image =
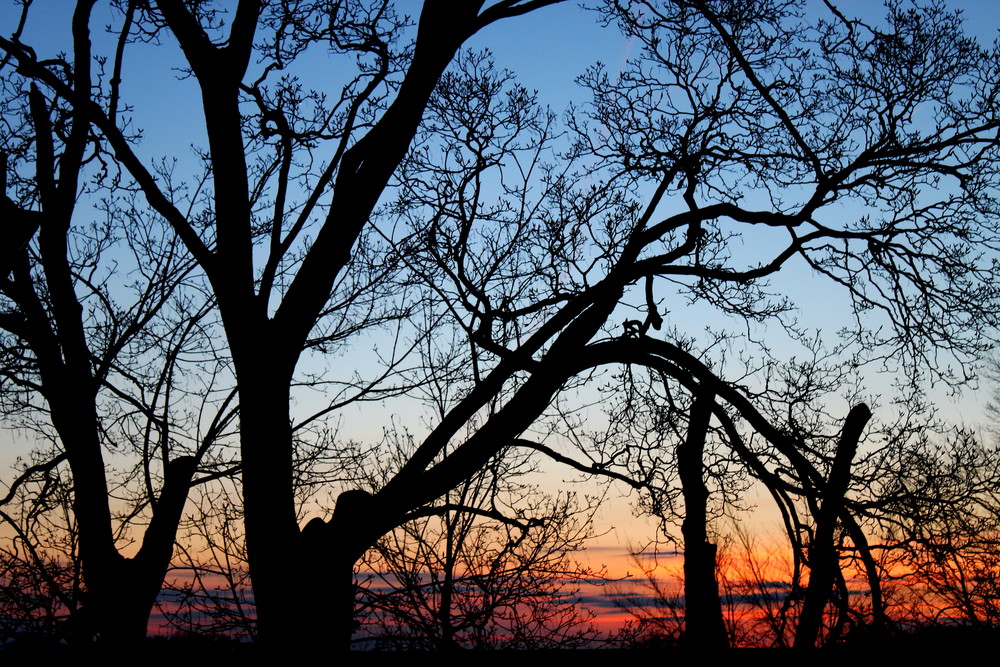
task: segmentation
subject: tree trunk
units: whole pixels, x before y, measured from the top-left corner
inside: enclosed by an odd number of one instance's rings
[[[97,636],[102,642],[118,646],[138,644],[145,639],[149,619],[171,560],[176,532],[196,464],[194,457],[180,457],[167,465],[163,489],[153,508],[153,517],[143,536],[142,547],[133,559],[125,559],[115,548],[101,448],[96,435],[96,417],[93,400],[76,400],[72,406],[50,398],[52,417],[67,451],[74,482],[74,514],[77,519],[80,544],[80,558],[87,594],[71,630],[73,642],[85,643]]]
[[[847,416],[826,486],[821,493],[822,503],[816,519],[815,533],[809,548],[810,577],[794,641],[795,648],[814,647],[822,627],[824,610],[830,597],[839,564],[839,560],[834,540],[837,521],[850,481],[850,471],[862,432],[872,415],[866,404],[859,404],[853,408]]]
[[[240,415],[243,495],[247,553],[256,606],[258,635],[262,642],[290,646],[302,636],[303,597],[310,594],[310,583],[304,580],[298,566],[301,560],[298,528],[295,514],[292,435],[288,411],[291,370],[281,372],[274,363],[267,363],[258,355],[248,363],[237,364],[240,392]]]
[[[328,523],[316,517],[302,530],[301,547],[301,581],[308,593],[301,602],[302,643],[321,644],[324,651],[345,652],[350,650],[356,625],[355,615],[356,589],[354,582],[354,565],[373,544],[377,531],[372,530],[372,525],[381,525],[376,518],[371,494],[362,490],[349,490],[339,495],[333,516]]]
[[[93,392],[86,390],[94,384],[89,376],[71,381],[74,377],[72,370],[61,364],[53,364],[44,369],[45,396],[50,406],[52,422],[66,451],[73,482],[73,511],[77,524],[80,564],[86,589],[82,604],[76,615],[71,632],[74,641],[84,643],[99,635],[102,639],[137,641],[145,637],[149,611],[136,613],[133,605],[119,606],[121,596],[131,589],[121,577],[124,560],[115,547],[101,444],[98,435],[98,423]]]
[[[696,397],[691,409],[687,439],[677,449],[679,472],[685,504],[685,518],[682,524],[684,550],[685,631],[682,640],[686,646],[701,648],[727,648],[729,644],[722,612],[716,575],[716,546],[707,540],[707,509],[708,491],[703,478],[703,456],[714,396],[706,392]]]

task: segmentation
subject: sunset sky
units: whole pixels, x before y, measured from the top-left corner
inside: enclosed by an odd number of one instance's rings
[[[539,98],[561,116],[574,104],[586,103],[586,96],[574,80],[598,60],[618,72],[633,54],[634,44],[615,29],[598,26],[595,15],[570,4],[551,7],[485,29],[466,45],[470,50],[489,49],[500,67],[509,68],[523,85],[537,91]],[[168,156],[176,158],[180,174],[197,159],[187,146],[205,144],[204,126],[193,112],[200,106],[196,81],[169,74],[180,62],[177,46],[169,39],[162,45],[133,45],[133,57],[126,59],[125,97],[135,104],[134,123],[143,133],[140,151],[146,157]],[[579,482],[580,476],[547,461],[535,478],[549,492],[605,493],[605,501],[595,516],[594,536],[589,551],[576,555],[593,567],[606,566],[610,578],[636,581],[642,578],[641,568],[629,554],[634,550],[669,549],[659,541],[656,520],[636,515],[637,497],[623,488]],[[394,419],[418,435],[427,429],[419,408],[396,402],[379,405],[355,405],[341,411],[339,437],[365,442],[376,442]],[[821,282],[817,288],[803,270],[784,277],[783,290],[800,306],[802,319],[811,327],[832,332],[848,311],[842,296]],[[35,0],[23,41],[34,46],[41,58],[66,49],[69,42],[64,0]],[[992,388],[987,384],[954,397],[947,386],[927,387],[928,396],[937,404],[942,416],[956,423],[979,424]],[[947,6],[965,11],[967,30],[983,41],[992,41],[1000,24],[997,0],[948,0]],[[758,494],[759,502],[741,517],[750,533],[768,545],[780,540],[780,521],[766,494]],[[33,435],[4,429],[0,434],[0,488],[12,478],[11,465],[31,448]],[[863,0],[843,0],[837,4],[845,14],[874,18],[881,14],[880,3]],[[606,624],[618,623],[624,616],[601,599],[601,589],[591,587],[586,590],[589,605],[603,615]],[[714,326],[727,327],[736,325],[709,312],[678,308],[671,315],[681,322],[687,317],[703,326],[707,317]],[[0,6],[0,34],[12,34],[18,16],[15,5],[9,0]],[[338,77],[319,56],[307,74],[319,88],[326,77]],[[109,9],[101,2],[95,16],[94,39],[99,45],[115,38],[99,31]],[[362,349],[353,360],[362,372],[372,344],[361,340],[355,346]],[[302,396],[298,406],[303,411],[320,405],[321,397]],[[891,391],[891,378],[872,378],[872,386]],[[399,2],[400,11],[419,12],[418,1]],[[678,567],[677,560],[664,556],[665,572]],[[791,345],[776,337],[775,346]],[[718,532],[729,532],[723,522]],[[846,415],[846,403],[838,409]]]

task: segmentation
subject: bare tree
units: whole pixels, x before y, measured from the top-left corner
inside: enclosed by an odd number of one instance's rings
[[[805,498],[820,499],[828,471],[810,457],[806,440],[754,407],[752,383],[766,381],[766,371],[731,376],[727,367],[694,357],[685,314],[704,307],[745,329],[773,325],[801,340],[791,300],[772,280],[803,271],[840,290],[853,306],[841,358],[868,369],[880,363],[916,379],[922,373],[966,375],[990,341],[983,332],[997,323],[996,266],[986,249],[997,247],[997,55],[962,35],[960,18],[940,8],[890,6],[881,28],[846,18],[830,5],[824,19],[802,26],[799,2],[732,3],[685,0],[604,4],[602,16],[638,41],[642,52],[618,77],[594,67],[581,80],[594,98],[570,119],[572,145],[560,144],[554,118],[485,59],[455,60],[465,40],[495,23],[555,3],[542,0],[423,4],[414,29],[388,2],[241,2],[227,15],[209,2],[160,1],[122,5],[146,35],[175,39],[201,92],[208,202],[189,213],[129,142],[114,106],[82,98],[17,38],[0,41],[12,64],[93,124],[151,207],[168,222],[212,284],[239,387],[243,492],[248,550],[262,637],[291,642],[332,627],[346,646],[354,607],[353,565],[378,540],[473,476],[512,443],[543,450],[555,400],[592,379],[598,365],[641,364],[672,376],[694,395],[715,394],[713,417],[740,448],[729,410],[736,410],[765,441],[768,450],[746,457],[784,493],[768,463],[791,461]],[[360,329],[405,317],[416,294],[431,304],[434,327],[413,337],[460,331],[466,351],[443,360],[443,373],[462,376],[454,401],[378,488],[346,490],[327,521],[315,519],[300,531],[289,403],[304,350],[332,350]],[[294,81],[297,57],[320,47],[352,67],[327,97]],[[427,288],[396,297],[398,285]],[[598,469],[602,461],[575,461],[582,469]]]
[[[194,264],[156,216],[134,206],[91,123],[87,106],[95,103],[88,22],[94,2],[82,2],[73,14],[71,56],[49,60],[49,72],[62,92],[46,95],[32,79],[17,72],[8,49],[2,63],[4,76],[2,205],[15,237],[5,246],[0,289],[2,407],[11,423],[39,436],[41,446],[9,485],[0,516],[12,534],[5,556],[36,576],[59,606],[59,617],[72,617],[71,632],[78,640],[96,634],[109,641],[139,639],[145,635],[147,620],[173,553],[174,538],[190,486],[211,445],[223,436],[234,412],[219,387],[224,358],[209,344],[213,307],[197,284]],[[110,470],[106,450],[134,456],[120,478]],[[54,563],[75,573],[67,579],[50,575]],[[15,43],[31,3],[25,3]],[[123,555],[134,541],[140,543],[132,556]]]
[[[902,625],[951,622],[979,628],[995,628],[998,623],[996,601],[997,524],[998,510],[996,489],[1000,481],[997,450],[969,431],[955,430],[949,434],[926,429],[886,448],[877,474],[866,474],[864,478],[870,485],[869,493],[858,499],[858,504],[877,537],[888,588],[895,589],[894,606],[902,608]]]
[[[368,283],[357,271],[358,241],[369,231],[368,220],[388,181],[408,147],[436,81],[464,40],[489,24],[552,3],[546,0],[462,4],[428,3],[423,9],[413,50],[395,45],[406,22],[388,3],[240,2],[226,26],[223,14],[209,6],[169,0],[150,6],[128,3],[125,14],[151,31],[166,29],[179,44],[202,93],[213,193],[207,233],[201,234],[201,222],[183,211],[133,150],[112,108],[83,101],[76,106],[103,134],[152,207],[169,222],[212,283],[227,337],[239,388],[243,478],[248,550],[262,636],[281,638],[318,635],[328,603],[317,606],[313,599],[352,599],[351,570],[371,540],[357,534],[353,509],[335,513],[327,538],[337,544],[302,544],[296,519],[292,463],[292,435],[288,411],[294,369],[304,349],[343,337],[358,326],[350,307],[359,305],[354,298],[338,304],[337,291]],[[333,112],[318,107],[315,114],[303,111],[321,98],[311,97],[291,80],[273,77],[313,44],[359,60],[358,74],[349,77]],[[64,97],[75,101],[68,88],[14,39],[2,44],[17,65]],[[314,553],[331,554],[334,560],[322,568],[339,573],[332,578],[310,571],[289,586],[287,562],[313,558]],[[317,172],[291,173],[300,156],[312,155],[317,140],[331,147],[330,156]],[[347,324],[316,340],[312,338],[318,322],[330,312],[331,302]],[[334,603],[336,628],[349,628],[353,604]],[[267,62],[245,83],[256,43]],[[240,105],[254,103],[255,129],[250,130]],[[254,269],[255,246],[262,244],[267,257],[258,271]],[[332,587],[327,595],[302,594],[328,580]],[[78,31],[85,31],[89,2],[81,6]],[[307,192],[302,201],[292,201],[297,178]],[[305,239],[305,230],[316,217],[320,223],[312,239]],[[266,199],[270,214],[264,217],[257,212]]]
[[[593,614],[577,607],[580,585],[596,583],[602,574],[573,561],[575,552],[585,549],[593,507],[581,507],[573,494],[547,498],[522,477],[529,472],[524,463],[500,459],[464,484],[446,495],[442,502],[420,510],[397,530],[383,538],[365,560],[360,575],[362,579],[362,617],[366,619],[358,640],[393,649],[534,649],[580,647],[594,644],[600,637],[592,625]]]
[[[180,550],[166,579],[158,606],[168,626],[179,634],[227,639],[233,641],[256,641],[257,637],[252,590],[247,564],[242,509],[235,486],[236,479],[226,479],[214,484],[201,486],[194,493],[193,503],[197,508],[181,526]]]

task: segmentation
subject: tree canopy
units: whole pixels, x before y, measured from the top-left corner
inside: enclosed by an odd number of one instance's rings
[[[38,8],[24,2],[15,32],[2,36],[4,244],[0,278],[4,408],[49,440],[11,486],[41,508],[62,464],[71,472],[70,554],[80,562],[82,597],[68,603],[83,636],[141,638],[192,488],[226,484],[243,522],[259,638],[272,644],[330,639],[347,648],[355,627],[355,567],[385,540],[433,517],[469,536],[477,517],[528,530],[573,510],[536,501],[534,519],[488,495],[460,507],[452,497],[527,452],[634,486],[661,517],[681,517],[690,600],[718,601],[711,513],[741,502],[744,479],[763,484],[780,507],[799,567],[809,571],[795,643],[813,645],[821,636],[825,609],[843,587],[841,555],[853,553],[873,588],[872,625],[886,622],[870,538],[928,527],[920,508],[948,485],[912,486],[922,392],[928,382],[967,383],[995,340],[1000,301],[997,285],[1000,51],[965,36],[960,15],[939,4],[890,2],[878,23],[848,17],[831,2],[671,0],[597,3],[587,15],[633,40],[634,52],[620,70],[581,63],[580,99],[561,116],[542,104],[488,53],[464,48],[499,25],[582,10],[556,0],[425,1],[411,17],[389,0],[79,1],[62,21],[73,29],[65,53],[44,53],[22,39]],[[143,88],[180,76],[198,88],[182,122],[203,130],[204,144],[151,157],[142,142]],[[421,408],[422,425],[386,423],[383,442],[355,442],[346,426],[365,401]],[[688,639],[699,643],[726,642],[718,604],[688,606]],[[882,392],[865,384],[891,374],[905,418],[871,420]],[[983,464],[952,495],[979,502],[993,479],[990,453],[978,445]],[[131,456],[119,483],[129,510],[111,503],[107,457],[127,447]],[[137,67],[131,60],[141,47],[176,52],[180,70]],[[803,314],[817,303],[840,315],[833,331]],[[39,546],[22,520],[3,515],[29,551]],[[598,392],[607,408],[600,431],[589,406]],[[104,40],[95,12],[107,4],[113,18]],[[882,444],[863,446],[864,433],[886,435]],[[854,610],[840,594],[840,624]],[[134,571],[135,585],[114,578]]]

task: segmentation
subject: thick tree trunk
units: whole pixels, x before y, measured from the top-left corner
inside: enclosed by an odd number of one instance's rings
[[[263,642],[287,645],[299,639],[302,627],[303,599],[310,584],[301,580],[298,569],[300,545],[294,505],[293,455],[289,410],[290,370],[281,371],[265,360],[266,350],[251,361],[237,366],[239,379],[242,476],[247,553],[256,606],[258,635]]]
[[[328,523],[318,518],[310,521],[302,531],[301,546],[303,579],[310,593],[302,600],[302,642],[321,645],[325,651],[344,652],[350,650],[355,629],[356,588],[354,582],[354,565],[372,545],[379,532],[372,527],[380,525],[369,493],[361,490],[350,490],[340,494],[332,519]]]
[[[72,631],[74,641],[85,642],[97,636],[136,641],[144,637],[146,631],[144,620],[133,616],[135,609],[119,607],[120,596],[126,588],[120,578],[122,565],[125,561],[115,547],[101,445],[98,435],[96,410],[93,393],[85,390],[94,383],[89,376],[71,381],[72,372],[64,366],[55,364],[45,369],[43,380],[47,387],[57,387],[45,392],[50,408],[52,421],[67,455],[73,482],[73,510],[77,525],[80,564],[86,592]]]
[[[683,638],[684,645],[701,648],[727,648],[729,643],[722,612],[716,575],[716,546],[707,540],[707,509],[708,491],[703,478],[703,456],[714,396],[703,394],[696,397],[691,409],[687,438],[678,448],[678,467],[685,503],[685,518],[682,524],[684,551],[685,630]]]
[[[148,622],[171,560],[176,532],[196,464],[194,457],[180,457],[167,466],[163,488],[153,510],[153,517],[143,536],[142,547],[133,559],[125,559],[115,547],[101,447],[97,436],[94,400],[61,400],[50,396],[53,422],[61,434],[73,477],[74,489],[74,511],[78,524],[81,566],[86,587],[86,597],[71,632],[74,641],[83,643],[98,636],[102,642],[117,645],[138,644],[146,637]]]
[[[132,560],[121,559],[116,567],[115,586],[102,592],[98,601],[102,611],[101,625],[97,628],[101,643],[119,648],[137,645],[143,642],[146,637],[149,619],[166,573],[166,567],[160,569],[141,565]]]
[[[349,652],[356,626],[355,610],[356,606],[356,590],[354,582],[354,567],[359,557],[357,545],[353,544],[352,536],[346,535],[317,518],[303,532],[301,582],[307,593],[300,602],[299,623],[297,645],[310,646],[323,650],[325,654]]]
[[[375,523],[366,491],[348,491],[341,495],[330,523],[315,518],[300,532],[295,513],[292,436],[288,408],[292,364],[267,363],[258,356],[254,364],[244,366],[240,376],[242,471],[247,549],[256,605],[258,637],[269,650],[308,646],[337,651],[349,650],[354,629],[355,593],[353,567],[372,541],[370,528]]]

